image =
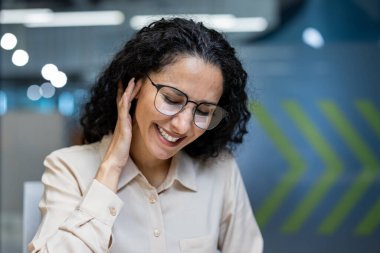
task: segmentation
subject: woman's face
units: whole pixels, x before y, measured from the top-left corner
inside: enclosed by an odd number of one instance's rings
[[[198,128],[193,121],[193,110],[196,105],[189,102],[181,112],[173,116],[167,116],[159,112],[155,107],[154,102],[157,89],[150,83],[149,79],[145,78],[138,81],[144,82],[137,98],[138,99],[133,121],[133,141],[138,147],[138,152],[143,152],[147,155],[151,155],[155,158],[163,160],[168,159],[175,155],[181,149],[198,138],[205,130]],[[174,87],[186,94],[189,99],[198,103],[203,102],[218,103],[223,91],[223,77],[220,69],[214,65],[204,62],[204,60],[194,56],[177,57],[175,62],[165,67],[159,72],[147,73],[151,79],[155,84],[161,84]]]

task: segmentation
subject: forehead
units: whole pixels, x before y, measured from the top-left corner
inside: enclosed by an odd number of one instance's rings
[[[154,82],[171,86],[176,88],[187,94],[191,100],[200,101],[204,101],[216,103],[219,101],[223,91],[223,78],[222,73],[219,67],[205,61],[199,57],[191,56],[184,56],[180,57],[177,57],[174,62],[161,69],[161,71],[150,74]]]

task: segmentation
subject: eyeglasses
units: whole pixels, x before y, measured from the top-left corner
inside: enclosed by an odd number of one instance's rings
[[[202,129],[206,130],[210,130],[216,127],[220,123],[223,118],[227,116],[227,112],[222,108],[216,104],[204,102],[198,103],[194,101],[189,100],[187,95],[183,92],[173,87],[165,85],[159,84],[154,83],[148,75],[146,75],[151,83],[157,90],[154,103],[156,109],[161,113],[168,116],[173,116],[181,112],[185,107],[189,103],[193,103],[197,106],[193,110],[193,121],[196,126]]]

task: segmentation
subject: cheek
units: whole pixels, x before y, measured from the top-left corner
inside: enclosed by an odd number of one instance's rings
[[[141,132],[146,126],[147,122],[150,117],[147,115],[151,114],[148,112],[149,110],[143,100],[138,99],[136,106],[134,117],[134,123],[138,125],[138,127],[140,130]]]
[[[148,99],[142,100],[144,99],[139,99],[136,106],[135,117],[135,119],[141,131],[146,131],[150,126],[152,122],[154,122],[162,120],[162,115],[158,112],[154,106],[154,103]]]
[[[152,99],[149,95],[145,89],[141,89],[139,93],[137,98],[136,109],[136,115],[140,121],[146,119],[146,117],[144,117],[148,114],[151,114],[152,109],[156,109],[154,107],[154,97],[152,101]]]

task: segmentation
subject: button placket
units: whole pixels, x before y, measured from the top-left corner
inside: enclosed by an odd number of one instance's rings
[[[149,191],[148,196],[148,201],[153,215],[152,216],[153,220],[152,226],[153,224],[153,233],[154,237],[160,237],[160,236],[162,233],[162,224],[161,219],[162,219],[161,215],[161,210],[158,198],[158,193],[157,195],[156,189]]]
[[[145,192],[145,202],[150,213],[150,218],[151,238],[150,242],[151,244],[151,248],[159,250],[156,252],[166,252],[166,248],[165,231],[160,200],[156,188],[152,188]]]

